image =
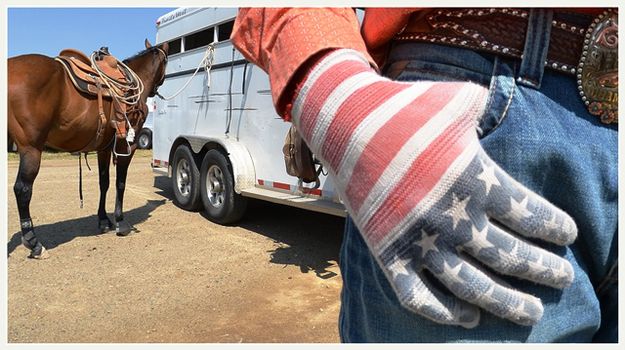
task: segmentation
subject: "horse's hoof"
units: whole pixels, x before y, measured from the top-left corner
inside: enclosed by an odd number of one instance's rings
[[[116,225],[116,235],[121,236],[127,236],[135,229],[131,225],[124,221],[120,221],[122,222],[116,222],[115,227]]]
[[[45,248],[46,247],[40,246],[40,249],[35,249],[31,250],[31,252],[29,256],[29,258],[42,260],[45,259],[49,258],[49,254]]]
[[[104,233],[108,232],[112,230],[113,226],[112,222],[107,218],[103,219],[100,219],[98,225],[100,232],[100,233]]]

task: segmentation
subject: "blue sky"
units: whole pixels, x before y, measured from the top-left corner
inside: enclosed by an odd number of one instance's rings
[[[8,57],[30,53],[38,53],[50,56],[56,56],[61,49],[70,48],[81,50],[87,55],[103,46],[108,46],[111,53],[120,59],[126,58],[145,48],[144,43],[145,38],[149,39],[152,44],[155,40],[156,30],[155,24],[158,17],[175,9],[170,8],[60,8],[9,7],[7,20],[8,24]],[[101,23],[106,29],[93,31],[92,23]]]

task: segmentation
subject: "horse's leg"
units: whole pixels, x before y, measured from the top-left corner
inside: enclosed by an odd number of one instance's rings
[[[29,207],[32,196],[33,183],[39,171],[41,160],[41,151],[33,147],[28,147],[19,150],[20,156],[19,168],[14,188],[14,192],[16,197],[21,227],[21,237],[23,245],[31,251],[30,257],[40,259],[48,258],[48,254],[43,246],[38,240],[34,232],[34,228],[30,214]]]
[[[106,196],[110,183],[110,174],[109,167],[110,169],[111,149],[100,151],[97,152],[98,159],[99,181],[100,197],[98,211],[98,226],[101,233],[109,232],[113,228],[113,224],[108,217],[105,209],[106,203]]]
[[[128,235],[134,228],[124,220],[123,213],[123,201],[128,168],[134,151],[133,149],[130,156],[117,156],[116,175],[116,194],[115,213],[114,211],[115,218],[116,234],[122,236]]]

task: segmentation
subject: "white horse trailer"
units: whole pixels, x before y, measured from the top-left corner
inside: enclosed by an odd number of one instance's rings
[[[344,217],[346,213],[335,190],[332,179],[321,175],[318,189],[303,188],[296,178],[286,173],[282,151],[284,140],[290,125],[279,118],[273,107],[268,77],[264,71],[247,61],[233,46],[229,39],[237,12],[236,8],[181,8],[160,17],[157,22],[157,43],[169,42],[169,57],[164,84],[158,90],[165,99],[156,98],[153,138],[153,167],[156,173],[165,174],[170,177],[176,204],[183,209],[195,210],[203,207],[211,220],[224,224],[236,222],[244,213],[248,197],[274,202]],[[209,64],[200,63],[208,56]]]

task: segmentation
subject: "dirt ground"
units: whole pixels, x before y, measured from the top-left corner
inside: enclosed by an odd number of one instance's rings
[[[339,342],[337,324],[341,283],[337,262],[342,233],[343,219],[259,201],[250,201],[247,214],[239,224],[227,227],[213,224],[199,213],[184,211],[174,206],[168,177],[155,177],[150,167],[150,151],[143,151],[131,163],[124,204],[125,216],[138,231],[127,237],[117,237],[114,233],[98,234],[96,213],[98,201],[97,164],[95,155],[90,156],[91,172],[83,165],[84,209],[79,207],[77,158],[44,160],[34,187],[31,212],[38,236],[50,254],[50,258],[42,261],[27,258],[28,252],[20,243],[18,215],[12,189],[18,165],[17,161],[9,160],[6,189],[8,194],[8,343],[118,342],[123,343],[146,342],[184,343],[225,342]],[[113,174],[106,206],[110,217],[114,206]]]

